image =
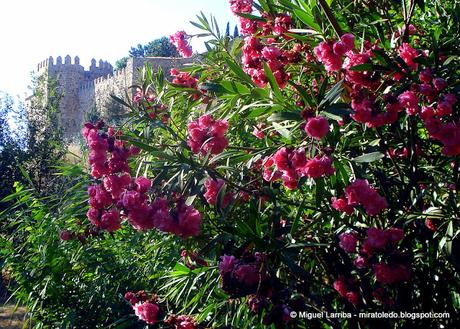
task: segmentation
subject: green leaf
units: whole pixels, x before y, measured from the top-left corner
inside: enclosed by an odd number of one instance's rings
[[[368,71],[373,70],[373,64],[371,63],[365,63],[363,64],[357,65],[350,68],[349,70],[354,71]]]
[[[304,11],[300,9],[294,9],[293,11],[296,17],[302,21],[302,22],[316,31],[320,31],[320,27],[315,21],[314,17],[305,11]]]
[[[346,103],[336,103],[329,106],[320,112],[320,114],[322,114],[327,117],[331,118],[331,119],[339,121],[343,119],[343,117],[349,116],[351,112],[350,105]]]
[[[281,112],[273,113],[269,118],[268,116],[268,121],[283,121],[287,120],[296,121],[301,121],[302,119],[301,115],[300,117],[300,112],[296,111],[291,111],[289,112]]]
[[[268,21],[264,18],[259,16],[251,15],[253,14],[241,13],[236,13],[236,15],[252,20],[264,22]]]
[[[238,82],[234,81],[222,81],[220,84],[221,86],[231,93],[236,94],[246,95],[251,93],[251,91],[249,88],[242,84]]]
[[[273,122],[272,124],[276,131],[285,138],[288,139],[292,138],[291,137],[290,131],[283,126],[277,123],[278,122]]]
[[[246,74],[241,67],[236,64],[231,60],[228,58],[226,58],[225,61],[226,63],[233,72],[240,78],[244,81],[248,82],[249,84],[254,85],[253,81],[252,80],[249,75]]]
[[[264,69],[264,71],[267,78],[275,96],[277,99],[282,100],[283,98],[278,84],[270,68],[266,62],[263,63]]]
[[[326,105],[334,103],[340,96],[343,90],[343,82],[344,80],[342,79],[328,91],[324,98],[321,101],[319,105],[320,108]]]
[[[127,102],[113,94],[110,94],[110,98],[111,97],[117,102],[129,108],[131,108],[131,104],[130,106]]]
[[[383,153],[379,152],[373,152],[365,154],[364,154],[360,156],[353,158],[352,161],[360,163],[367,163],[376,161],[381,159],[386,156]]]

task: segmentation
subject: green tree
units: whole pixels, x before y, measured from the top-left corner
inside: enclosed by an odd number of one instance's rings
[[[129,50],[129,56],[132,57],[178,57],[180,56],[175,46],[171,44],[168,37],[165,36],[158,39],[156,39],[144,45],[140,44],[134,47]],[[130,57],[126,56],[116,61],[115,66],[115,70],[119,70],[125,67],[129,58]]]
[[[54,190],[60,179],[55,176],[52,169],[64,156],[66,152],[66,144],[63,138],[59,120],[59,103],[62,95],[59,91],[57,81],[50,79],[46,76],[41,76],[33,80],[33,94],[29,108],[27,110],[27,128],[26,145],[29,156],[24,166],[28,172],[36,190],[42,194],[46,195]]]
[[[137,47],[132,47],[129,53],[133,57],[178,57],[179,54],[175,46],[171,44],[168,37],[161,37],[161,38],[154,40],[150,42],[145,45],[137,45]]]
[[[18,165],[22,162],[26,160],[27,154],[24,149],[20,134],[15,134],[10,127],[9,120],[16,105],[13,98],[10,95],[2,93],[0,97],[0,180],[0,200],[14,191],[13,187],[14,181],[21,181],[23,178]],[[0,206],[0,210],[3,209],[1,204]]]

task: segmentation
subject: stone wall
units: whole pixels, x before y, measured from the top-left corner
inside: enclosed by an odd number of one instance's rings
[[[116,107],[119,111],[119,105],[116,105],[110,95],[115,95],[123,99],[131,98],[135,91],[130,87],[140,82],[143,68],[146,62],[152,66],[153,72],[157,71],[158,67],[162,67],[166,77],[170,77],[169,73],[171,68],[179,68],[192,61],[190,59],[159,57],[137,58],[128,58],[127,67],[114,73],[112,65],[100,59],[97,66],[93,58],[89,70],[84,70],[77,55],[72,63],[71,57],[67,54],[63,64],[61,56],[56,58],[56,64],[51,56],[37,65],[37,75],[46,73],[50,79],[56,79],[62,96],[60,103],[60,118],[65,138],[72,138],[78,134],[82,125],[86,113],[96,109],[101,115],[110,117],[111,110]]]

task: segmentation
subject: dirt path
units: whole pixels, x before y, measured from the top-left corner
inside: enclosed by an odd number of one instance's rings
[[[0,329],[19,329],[23,328],[26,311],[25,307],[16,307],[14,300],[10,300],[10,294],[8,291],[7,287],[10,281],[4,277],[3,273],[0,271]]]
[[[23,326],[26,309],[23,307],[19,307],[15,310],[15,305],[5,305],[0,307],[0,329],[21,329]]]

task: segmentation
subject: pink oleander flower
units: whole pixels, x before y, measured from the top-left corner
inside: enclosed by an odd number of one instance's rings
[[[345,47],[345,48],[347,52],[354,49],[355,45],[355,39],[354,35],[350,33],[346,33],[341,36],[341,41]]]
[[[414,92],[410,91],[406,91],[401,94],[398,97],[399,104],[404,108],[405,108],[408,115],[412,115],[417,114],[419,108],[418,103],[419,101],[417,96]]]
[[[173,233],[185,239],[186,238],[194,236],[198,236],[200,234],[201,218],[201,213],[192,206],[188,206],[184,204],[179,203],[177,207],[177,222],[174,224],[178,225]]]
[[[111,210],[103,212],[100,222],[101,224],[101,228],[107,230],[108,232],[112,232],[119,229],[121,226],[121,220],[118,211],[114,209],[111,209]]]
[[[175,324],[174,329],[197,329],[198,327],[195,320],[191,316],[185,315],[179,315],[181,316],[177,316],[175,320]]]
[[[72,232],[65,230],[64,230],[60,232],[60,239],[63,241],[67,241],[72,239],[73,237],[73,236]]]
[[[334,174],[335,170],[332,165],[333,162],[331,158],[325,155],[322,156],[318,155],[312,159],[308,160],[304,168],[303,169],[306,176],[312,178],[317,178]]]
[[[421,71],[419,74],[419,79],[424,83],[430,83],[432,81],[433,77],[432,73],[430,68],[426,68],[422,70]]]
[[[211,115],[203,115],[198,120],[190,122],[188,125],[189,138],[187,142],[193,153],[197,154],[198,153],[205,155],[209,152],[212,154],[219,154],[229,145],[225,135],[228,129],[228,125],[227,121],[221,120],[214,120]]]
[[[135,293],[131,292],[126,292],[124,296],[124,297],[133,307],[136,303],[140,302],[139,301]]]
[[[453,107],[457,101],[457,100],[454,94],[444,94],[438,99],[438,103],[436,107],[436,115],[440,116],[444,116],[452,114]]]
[[[339,245],[346,253],[352,253],[356,251],[357,242],[358,242],[357,238],[355,233],[341,233],[339,237],[340,240]]]
[[[460,125],[453,122],[443,123],[440,118],[431,117],[424,120],[425,125],[431,137],[440,141],[443,143],[443,148],[442,153],[447,156],[455,156],[460,154]]]
[[[236,259],[234,256],[230,255],[223,255],[225,256],[221,256],[221,260],[219,263],[219,270],[221,274],[227,273],[233,271],[235,264]]]
[[[363,269],[367,267],[368,266],[368,262],[367,258],[362,256],[363,255],[358,255],[354,261],[353,264],[359,269]]]
[[[276,152],[273,156],[264,163],[264,174],[263,176],[265,180],[272,181],[281,178],[285,187],[291,190],[296,188],[299,178],[304,175],[304,168],[307,163],[306,157],[304,149],[293,150],[283,147]],[[274,171],[270,171],[273,164],[276,167]]]
[[[184,31],[179,31],[169,37],[170,41],[177,49],[181,55],[181,56],[186,57],[191,57],[192,55],[192,48],[188,42],[187,40],[188,36]]]
[[[262,129],[263,127],[263,125],[261,124],[259,124],[255,126],[253,131],[252,133],[255,137],[259,139],[263,139],[265,136],[265,134]]]
[[[342,36],[340,41],[335,42],[331,41],[324,41],[314,48],[314,52],[317,59],[324,64],[327,71],[330,72],[339,71],[342,67],[342,60],[343,56],[354,48],[354,43],[355,39],[353,34],[347,33]]]
[[[345,298],[351,303],[356,306],[357,305],[359,304],[360,300],[360,295],[358,291],[349,291],[351,292],[347,292]]]
[[[348,204],[352,206],[362,205],[369,216],[374,216],[388,207],[386,199],[379,195],[377,191],[372,187],[368,184],[367,180],[358,179],[354,182],[345,188],[345,194]]]
[[[391,265],[383,263],[379,263],[374,265],[373,267],[375,275],[377,281],[386,284],[395,284],[393,283],[408,281],[411,275],[409,267],[405,265],[401,264],[397,264]]]
[[[314,48],[314,52],[317,59],[324,64],[326,71],[330,72],[339,71],[342,66],[342,60],[341,55],[337,55],[333,50],[334,43],[329,41],[324,41]]]
[[[189,237],[200,235],[201,215],[193,206],[188,206],[182,201],[178,202],[175,209],[168,211],[167,203],[166,199],[158,198],[152,205],[152,217],[154,226],[161,231],[171,233],[181,237],[185,239]]]
[[[361,87],[365,87],[371,90],[376,90],[381,83],[378,75],[376,76],[374,70],[357,71],[351,70],[354,66],[371,63],[370,55],[366,52],[362,53],[358,53],[348,52],[346,58],[344,62],[344,67],[346,71],[345,77],[347,81],[353,85],[353,89],[357,90]]]
[[[92,185],[88,187],[89,203],[92,207],[98,209],[102,209],[111,205],[112,203],[112,198],[110,194],[106,191],[102,185]]]
[[[384,230],[372,227],[367,230],[367,236],[363,243],[362,247],[362,251],[368,255],[372,255],[374,251],[384,249],[389,243],[394,246],[398,242],[404,238],[404,230],[397,228],[391,228]]]
[[[411,70],[417,70],[418,66],[417,62],[412,61],[419,56],[419,52],[415,49],[411,47],[408,43],[403,43],[403,44],[399,49],[399,55],[404,61]]]
[[[441,91],[445,89],[447,87],[447,83],[445,79],[441,78],[434,78],[432,81],[433,85],[437,91]]]
[[[125,209],[129,211],[133,210],[133,211],[137,209],[144,201],[144,196],[140,193],[136,191],[132,190],[123,193],[121,200],[120,200],[122,205]]]
[[[325,117],[321,116],[315,116],[317,117],[310,118],[307,122],[305,128],[306,133],[311,137],[312,137],[319,140],[320,139],[325,136],[326,136],[329,131],[329,123],[327,119]]]
[[[351,303],[355,305],[359,304],[360,300],[360,297],[359,292],[352,289],[353,283],[351,279],[347,279],[343,276],[341,275],[335,280],[333,284],[333,288],[339,293],[339,295],[345,298]]]
[[[241,264],[236,267],[233,272],[234,277],[240,282],[249,287],[254,286],[258,284],[260,278],[259,273],[259,268],[254,264]]]
[[[334,282],[333,284],[333,288],[342,296],[345,296],[347,292],[347,284],[343,276],[339,276]]]
[[[338,198],[332,197],[331,202],[332,207],[336,210],[341,212],[345,212],[346,214],[351,215],[353,212],[354,208],[348,204],[347,199],[345,198]]]
[[[288,37],[283,34],[287,32],[292,28],[292,19],[289,15],[285,14],[278,14],[275,18],[275,20],[273,28],[273,34],[283,36],[286,38]]]
[[[231,10],[234,14],[241,13],[250,13],[252,12],[253,0],[231,0],[229,1]]]
[[[133,306],[136,316],[141,320],[147,323],[148,324],[154,324],[159,321],[158,320],[159,312],[160,311],[159,306],[153,303],[149,302],[139,302]]]
[[[217,198],[220,191],[225,182],[221,179],[216,180],[212,178],[208,178],[205,182],[204,185],[206,189],[204,196],[209,204],[212,205],[216,205],[217,203]],[[232,199],[233,195],[229,192],[230,193],[226,193],[223,199],[222,207],[225,209]]]
[[[147,230],[156,227],[154,224],[154,214],[152,214],[152,207],[145,202],[141,203],[133,202],[136,206],[132,208],[128,213],[128,220],[131,225],[137,230]]]
[[[151,180],[145,177],[141,176],[140,176],[136,178],[134,182],[136,186],[136,190],[140,193],[146,193],[150,188],[152,183]]]
[[[106,191],[110,192],[113,199],[117,200],[119,199],[121,195],[131,182],[131,176],[128,174],[124,174],[120,176],[116,175],[108,175],[103,178],[103,183],[106,190]]]

